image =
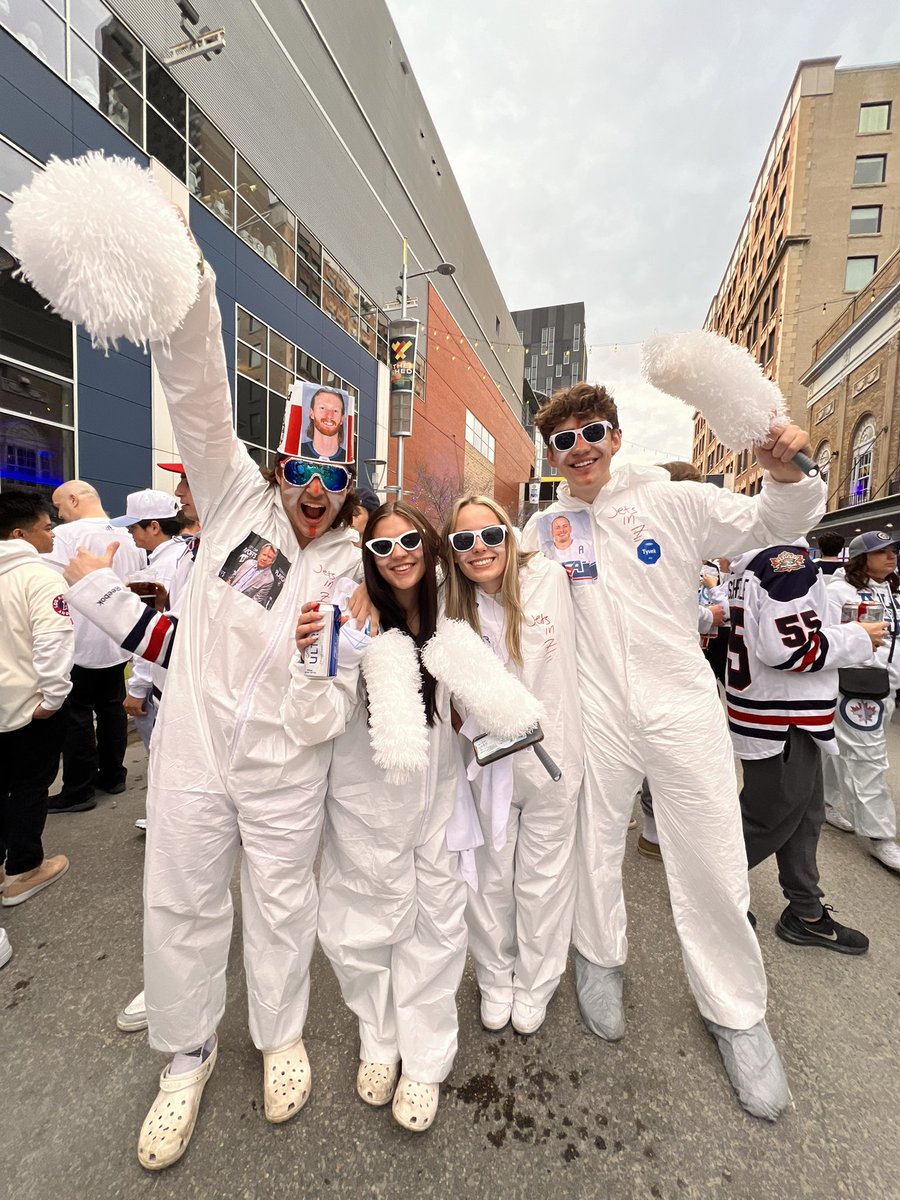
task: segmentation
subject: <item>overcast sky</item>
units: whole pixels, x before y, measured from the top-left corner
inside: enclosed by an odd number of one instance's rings
[[[639,377],[639,341],[652,330],[701,327],[747,209],[748,199],[799,59],[840,55],[842,67],[900,60],[900,3],[896,0],[691,0],[458,0],[451,6],[428,0],[387,0],[409,59],[510,310],[585,300],[590,379],[613,385],[627,439],[618,461],[652,462],[691,455],[689,410],[646,386]]]

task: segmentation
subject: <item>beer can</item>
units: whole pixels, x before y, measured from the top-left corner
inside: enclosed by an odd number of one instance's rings
[[[316,639],[305,651],[304,672],[307,676],[323,678],[333,678],[337,671],[338,643],[340,627],[341,609],[338,605],[320,603],[317,607],[317,612],[324,622],[323,628],[318,632]]]
[[[842,604],[841,617],[841,623],[856,622],[874,623],[884,621],[884,608],[881,603],[872,601],[849,601]]]

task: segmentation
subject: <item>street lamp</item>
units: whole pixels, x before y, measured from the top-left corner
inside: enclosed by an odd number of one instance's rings
[[[394,394],[392,382],[391,411],[391,424],[392,436],[396,437],[398,442],[397,455],[397,484],[394,490],[396,500],[402,500],[404,495],[403,479],[404,471],[404,438],[411,436],[414,399],[415,353],[411,362],[413,367],[409,392],[399,388]],[[408,295],[407,286],[410,279],[427,276],[433,273],[449,276],[455,273],[455,266],[447,262],[441,262],[433,268],[408,274],[408,242],[404,237],[400,293],[400,322],[407,322],[408,306]]]

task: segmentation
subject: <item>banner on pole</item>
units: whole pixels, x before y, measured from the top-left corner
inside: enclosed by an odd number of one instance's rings
[[[389,330],[390,378],[390,434],[394,437],[411,436],[412,430],[415,372],[419,322],[411,318],[391,322]]]

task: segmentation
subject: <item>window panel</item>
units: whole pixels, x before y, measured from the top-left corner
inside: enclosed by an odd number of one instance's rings
[[[888,101],[862,104],[860,108],[858,132],[864,133],[884,132],[890,130],[891,110],[891,103]]]
[[[139,144],[143,144],[143,101],[138,93],[76,36],[71,39],[70,53],[71,63],[71,84],[85,99],[95,107],[123,132]]]
[[[265,386],[267,382],[267,359],[257,351],[239,341],[237,345],[237,368],[239,373]]]
[[[304,260],[317,274],[321,273],[321,263],[322,251],[320,242],[311,235],[298,220],[296,227],[296,245],[298,256]]]
[[[100,0],[70,0],[70,21],[74,29],[118,71],[131,84],[138,90],[143,90],[143,47]]]
[[[358,318],[355,312],[326,284],[323,288],[322,309],[327,315],[354,338],[358,336]]]
[[[273,456],[264,449],[258,446],[255,446],[245,442],[245,446],[251,459],[261,467],[271,467],[273,464]]]
[[[0,361],[0,408],[28,417],[68,425],[72,425],[74,412],[72,384],[52,378],[39,372]]]
[[[295,286],[318,306],[321,306],[321,281],[319,276],[306,262],[302,257],[296,257],[296,273]]]
[[[68,430],[0,412],[0,491],[22,487],[40,490],[49,498],[57,487],[74,476],[74,432]]]
[[[234,220],[234,193],[226,181],[196,154],[189,151],[188,182],[189,190],[212,212],[231,228]]]
[[[20,188],[29,183],[35,171],[40,169],[12,146],[0,139],[0,191],[9,196]]]
[[[282,396],[287,396],[290,387],[294,379],[293,372],[270,361],[269,368],[269,387],[271,392],[276,392]]]
[[[156,60],[147,52],[146,59],[146,91],[147,99],[160,114],[184,137],[185,132],[187,107],[185,93]]]
[[[865,286],[875,273],[877,266],[877,256],[860,256],[848,258],[846,264],[844,286],[844,291],[854,292]]]
[[[325,252],[323,252],[323,274],[324,282],[333,289],[337,295],[354,313],[358,312],[359,302],[359,289],[352,279],[346,274],[341,266]]]
[[[238,336],[242,341],[265,354],[267,350],[267,341],[268,327],[260,320],[242,308],[238,307]]]
[[[269,339],[269,358],[286,368],[291,369],[293,362],[293,345],[274,330],[270,330]]]
[[[268,406],[268,436],[267,445],[273,451],[278,449],[284,417],[286,402],[285,398],[270,391]]]
[[[238,220],[237,233],[275,269],[289,279],[293,279],[294,254],[290,246],[281,239],[261,217],[248,216],[249,210],[239,198],[238,203]]]
[[[265,445],[267,412],[267,391],[263,386],[239,375],[237,379],[236,431],[239,438],[261,445]]]
[[[39,0],[32,0],[31,4],[20,5],[0,4],[0,15],[4,24],[29,51],[58,74],[64,77],[66,72],[65,25],[60,17]]]
[[[310,382],[321,382],[321,364],[304,351],[298,348],[296,349],[295,376],[300,379]]]
[[[877,234],[881,231],[882,205],[873,206],[855,206],[851,208],[849,231],[850,235],[867,234]]]
[[[239,153],[237,159],[237,189],[241,198],[255,209],[257,213],[267,217],[278,207],[283,207],[282,202],[276,194],[249,165]]]
[[[13,278],[12,271],[2,271],[0,275],[0,354],[71,379],[73,372],[73,350],[72,325],[50,310],[41,296],[23,280]]]
[[[149,106],[147,112],[147,153],[159,159],[183,184],[186,180],[186,146],[184,140]]]
[[[191,144],[202,156],[229,184],[233,182],[235,150],[224,136],[192,102],[190,110],[189,139]]]
[[[855,158],[853,183],[855,186],[862,185],[884,183],[886,171],[886,155],[866,155]]]

